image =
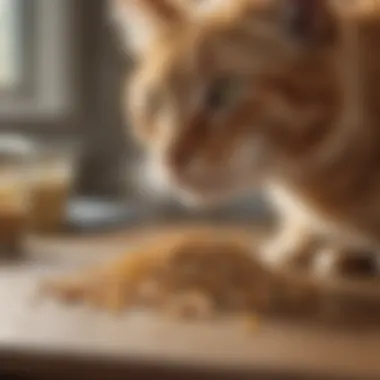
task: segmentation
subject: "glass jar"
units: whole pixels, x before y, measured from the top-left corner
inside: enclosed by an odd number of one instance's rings
[[[30,208],[30,201],[32,193],[31,188],[31,171],[35,154],[35,145],[29,140],[16,135],[0,135],[0,247],[1,257],[11,257],[21,254],[24,239],[27,228]]]
[[[63,230],[65,220],[67,203],[73,184],[77,160],[78,145],[73,143],[68,142],[59,144],[53,143],[52,145],[39,143],[38,152],[35,156],[32,172],[31,186],[32,188],[32,196],[30,200],[30,208],[29,223],[30,231],[35,233],[42,234],[58,233]]]

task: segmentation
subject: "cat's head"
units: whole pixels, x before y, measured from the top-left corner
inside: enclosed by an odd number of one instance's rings
[[[328,127],[338,112],[339,98],[334,52],[339,33],[335,17],[326,0],[213,0],[220,3],[199,11],[196,4],[186,4],[186,0],[118,0],[118,14],[131,53],[136,63],[132,77],[128,77],[127,96],[124,100],[135,135],[145,144],[151,172],[169,191],[195,203],[236,195],[260,185],[275,162],[280,165],[279,158],[287,155],[295,157],[310,148],[328,133]]]

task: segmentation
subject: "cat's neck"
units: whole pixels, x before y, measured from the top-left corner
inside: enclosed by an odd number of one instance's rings
[[[380,15],[376,13],[355,16],[347,21],[343,45],[337,61],[337,72],[341,74],[342,102],[342,111],[335,128],[337,137],[344,146],[346,151],[351,151],[355,155],[365,151],[369,157],[369,150],[380,151],[380,52],[377,48],[380,37]],[[328,157],[328,150],[323,153]],[[331,159],[335,159],[332,154]]]
[[[294,149],[288,154],[281,156],[280,165],[275,165],[274,178],[286,183],[290,182],[298,188],[320,188],[330,197],[334,192],[338,195],[343,193],[347,187],[357,188],[357,197],[360,191],[364,194],[363,186],[371,179],[379,176],[380,168],[378,164],[380,157],[380,52],[377,48],[380,37],[380,15],[376,17],[367,16],[349,21],[344,43],[336,61],[341,83],[340,87],[342,91],[342,105],[337,119],[327,126],[325,136],[314,146],[308,145],[298,155],[293,153]],[[330,180],[340,178],[341,185],[337,185],[335,181]]]
[[[352,65],[356,65],[357,75],[357,83],[355,84],[357,91],[356,101],[360,108],[360,121],[375,130],[379,129],[380,123],[380,53],[378,46],[380,39],[380,16],[379,12],[373,13],[375,14],[358,17],[355,30],[356,36],[356,41],[354,61]]]
[[[355,155],[355,149],[360,148],[361,142],[367,144],[369,136],[372,132],[371,124],[375,122],[373,113],[373,109],[369,104],[370,93],[372,85],[371,82],[371,75],[368,71],[368,56],[375,47],[363,46],[363,42],[368,38],[367,24],[366,20],[356,17],[350,17],[342,21],[342,37],[340,49],[335,52],[335,73],[339,76],[338,83],[341,98],[340,109],[336,120],[330,125],[331,130],[321,145],[319,157],[311,157],[317,166],[336,161],[346,154],[350,151]],[[378,91],[380,93],[380,87]]]
[[[363,16],[344,20],[342,42],[339,51],[334,52],[335,71],[339,77],[338,82],[339,92],[341,99],[337,104],[340,111],[332,118],[323,119],[318,123],[299,130],[290,129],[280,130],[276,144],[276,151],[280,153],[281,171],[284,167],[284,163],[288,161],[290,170],[305,173],[304,168],[308,168],[307,172],[314,176],[321,169],[333,162],[344,162],[343,157],[354,156],[364,160],[370,159],[371,151],[380,153],[380,51],[377,51],[377,46],[380,39],[380,17]],[[334,79],[325,86],[325,100],[334,85]],[[331,104],[332,97],[325,104]]]

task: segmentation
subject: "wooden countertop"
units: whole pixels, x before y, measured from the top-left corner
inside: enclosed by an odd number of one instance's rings
[[[181,322],[172,320],[167,317],[136,311],[117,317],[79,306],[71,307],[46,300],[41,302],[35,298],[35,290],[41,277],[57,272],[63,272],[73,267],[104,258],[104,252],[119,254],[143,239],[155,236],[159,231],[138,231],[91,238],[35,239],[30,240],[30,262],[0,266],[0,370],[15,372],[33,372],[39,375],[59,377],[65,373],[77,374],[83,370],[97,378],[109,378],[130,375],[136,376],[147,375],[146,369],[150,367],[157,377],[159,367],[168,378],[183,378],[191,372],[182,369],[219,372],[219,378],[231,373],[231,378],[236,378],[237,372],[244,372],[248,379],[251,375],[282,375],[278,378],[296,379],[296,374],[306,375],[310,378],[356,378],[362,380],[369,378],[380,378],[380,330],[347,331],[268,320],[260,321],[258,328],[251,330],[245,319],[223,320],[208,322]]]

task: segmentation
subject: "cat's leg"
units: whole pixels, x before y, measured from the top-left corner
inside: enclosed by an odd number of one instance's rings
[[[320,238],[310,226],[295,218],[288,218],[283,219],[276,232],[267,238],[264,242],[261,248],[261,258],[264,263],[274,269],[282,269],[286,267],[303,266],[308,266],[315,252],[319,249],[321,242]]]
[[[282,221],[281,226],[276,233],[264,242],[261,251],[262,259],[264,263],[273,269],[282,269],[287,268],[302,267],[310,271],[314,275],[319,277],[336,276],[355,277],[359,276],[378,275],[380,272],[380,263],[378,250],[367,246],[352,243],[349,239],[333,239],[317,233],[307,224],[303,223],[298,219],[291,218],[287,218]]]

